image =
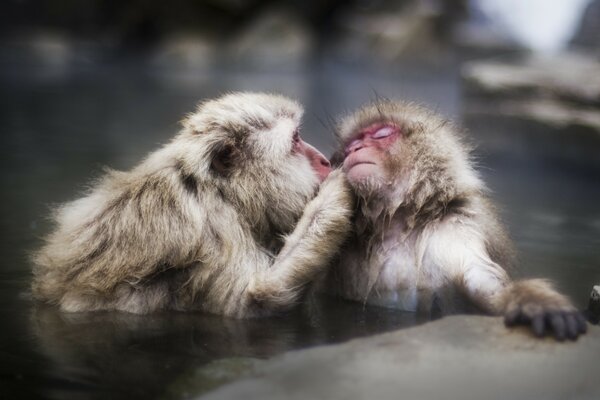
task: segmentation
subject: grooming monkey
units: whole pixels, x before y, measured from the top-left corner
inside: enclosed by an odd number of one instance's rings
[[[264,315],[291,307],[304,292],[304,288],[328,263],[351,228],[350,218],[353,207],[353,197],[342,173],[331,171],[328,159],[300,138],[298,131],[302,110],[297,103],[281,96],[249,93],[236,93],[203,103],[184,122],[182,131],[171,141],[129,172],[108,171],[84,197],[64,205],[54,212],[56,228],[46,239],[46,243],[34,256],[33,294],[38,299],[58,305],[65,311],[119,310],[134,313],[146,313],[163,309],[189,310],[194,309],[236,317],[248,317]]]
[[[348,243],[340,252],[339,260],[327,277],[328,288],[346,298],[382,305],[390,305],[412,311],[440,311],[444,313],[472,308],[492,314],[504,314],[507,325],[529,324],[538,337],[551,330],[558,339],[573,338],[586,331],[585,320],[566,297],[555,291],[547,281],[539,279],[512,281],[508,273],[513,262],[512,246],[486,194],[487,190],[469,161],[469,150],[457,134],[457,129],[435,114],[414,104],[390,101],[383,101],[365,107],[340,121],[337,132],[342,148],[332,159],[333,164],[340,163],[357,197],[357,214],[354,221],[354,231]]]

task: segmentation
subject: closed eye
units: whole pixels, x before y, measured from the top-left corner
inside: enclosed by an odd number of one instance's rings
[[[387,137],[394,133],[395,129],[394,128],[389,126],[385,126],[377,130],[372,136],[372,138],[377,139],[379,139]]]

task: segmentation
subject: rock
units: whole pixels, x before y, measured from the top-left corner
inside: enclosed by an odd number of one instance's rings
[[[212,40],[205,35],[195,34],[191,34],[185,35],[181,34],[172,36],[165,39],[160,44],[151,60],[152,65],[162,68],[168,68],[185,69],[195,71],[208,69],[214,65],[217,57],[216,49],[219,44],[217,40]]]
[[[256,368],[254,376],[226,385],[202,397],[206,399],[345,399],[462,399],[588,399],[600,398],[600,387],[597,383],[597,359],[600,354],[600,328],[591,326],[588,333],[575,342],[557,342],[550,338],[536,339],[524,328],[506,329],[501,318],[478,316],[452,316],[417,327],[348,342],[340,345],[326,346],[284,354],[271,360]]]
[[[258,368],[264,361],[259,359],[242,357],[233,357],[213,361],[202,367],[191,371],[181,376],[168,386],[165,394],[160,398],[169,399],[178,399],[187,398],[196,393],[206,392],[247,375],[253,370]]]
[[[442,50],[441,44],[436,36],[435,28],[436,21],[440,16],[440,11],[427,2],[405,1],[407,2],[380,2],[370,7],[360,4],[354,7],[350,7],[335,18],[335,24],[340,33],[335,39],[334,48],[336,53],[345,59],[367,65],[371,63],[379,66],[408,60],[421,62],[435,60],[439,60]]]
[[[600,106],[600,61],[583,53],[564,53],[556,56],[530,56],[513,60],[498,61],[492,60],[474,61],[465,65],[462,74],[469,95],[482,98],[497,99],[553,99],[577,106],[592,107],[598,110]]]
[[[314,45],[312,35],[305,23],[287,10],[274,8],[268,9],[257,17],[246,29],[242,30],[227,50],[232,64],[240,65],[246,68],[251,67],[260,69],[265,68],[289,68],[307,63]]]
[[[463,114],[465,125],[470,129],[484,153],[505,153],[525,157],[538,156],[555,161],[565,162],[586,167],[600,168],[600,85],[600,62],[591,57],[578,53],[567,53],[554,57],[539,57],[531,56],[524,59],[501,61],[479,61],[466,64],[462,72],[465,91],[465,106]]]

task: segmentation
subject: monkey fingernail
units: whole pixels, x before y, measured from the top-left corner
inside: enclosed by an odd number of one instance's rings
[[[536,336],[540,337],[544,336],[545,332],[545,322],[543,314],[539,314],[534,317],[532,321],[532,327],[533,331]]]
[[[587,331],[587,322],[582,314],[578,312],[575,317],[578,323],[579,331],[581,333],[586,333]]]
[[[570,313],[565,315],[566,324],[567,330],[567,335],[569,339],[574,340],[576,339],[579,333],[578,327],[578,323],[574,315]]]
[[[557,340],[562,341],[566,338],[566,328],[564,319],[562,314],[557,313],[553,313],[550,318],[551,324],[554,331],[554,335]]]

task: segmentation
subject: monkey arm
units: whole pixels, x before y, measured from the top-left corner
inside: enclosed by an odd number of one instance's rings
[[[425,232],[426,240],[426,247],[423,260],[424,266],[442,270],[447,279],[454,282],[476,306],[489,313],[497,314],[502,312],[502,295],[505,289],[510,283],[510,279],[503,267],[493,261],[487,251],[483,235],[471,221],[456,218],[450,221],[446,221]]]
[[[284,308],[293,304],[301,294],[304,286],[314,280],[319,273],[323,270],[342,244],[351,229],[351,216],[353,209],[354,199],[345,177],[340,171],[333,171],[322,185],[317,196],[309,203],[295,229],[285,240],[284,246],[275,259],[272,266],[263,274],[256,277],[252,283],[249,291],[252,301],[260,307],[275,308]]]
[[[492,314],[505,314],[505,323],[509,326],[520,324],[529,325],[537,336],[543,336],[547,330],[552,332],[558,340],[563,340],[567,337],[573,339],[586,331],[586,324],[582,315],[577,311],[568,298],[556,291],[549,282],[541,279],[531,279],[519,281],[511,281],[503,267],[493,261],[486,249],[486,238],[476,227],[467,223],[439,228],[431,237],[428,249],[428,255],[432,261],[444,267],[455,280],[472,302],[485,311]]]
[[[576,339],[579,335],[585,333],[587,329],[587,324],[582,314],[574,307],[569,299],[555,290],[549,281],[541,279],[528,279],[514,282],[504,291],[502,301],[506,325],[511,326],[519,324],[531,325],[534,333],[538,336],[543,336],[546,331],[551,331],[558,340],[563,340],[567,337],[572,340]]]

